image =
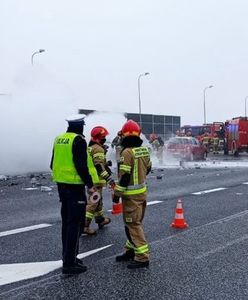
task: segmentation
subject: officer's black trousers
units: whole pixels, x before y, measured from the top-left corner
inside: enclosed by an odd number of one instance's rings
[[[76,257],[78,253],[79,245],[80,225],[85,223],[86,198],[85,191],[85,186],[78,184],[66,184],[58,183],[58,190],[61,203],[62,230],[62,243],[63,267],[69,267],[74,266],[76,262]]]

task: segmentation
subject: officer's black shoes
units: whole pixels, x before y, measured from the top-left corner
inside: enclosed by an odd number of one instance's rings
[[[134,260],[134,256],[135,256],[134,252],[135,251],[130,250],[126,251],[124,254],[117,256],[116,257],[116,262],[125,262]]]
[[[84,266],[83,261],[81,259],[77,258],[76,259],[76,264],[82,266]]]
[[[75,266],[71,267],[63,267],[62,269],[62,273],[65,275],[73,275],[83,273],[87,271],[87,267],[81,264],[76,264]]]
[[[129,269],[134,269],[148,267],[149,265],[149,261],[142,262],[136,261],[135,260],[131,262],[127,265],[128,270]]]
[[[109,218],[104,218],[102,222],[98,223],[99,230],[100,229],[101,229],[106,225],[108,225],[111,221],[111,219]]]

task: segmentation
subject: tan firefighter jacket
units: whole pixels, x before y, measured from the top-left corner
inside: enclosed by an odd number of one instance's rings
[[[105,150],[103,146],[98,144],[93,144],[92,146],[88,147],[89,154],[91,155],[93,162],[94,166],[98,165],[101,167],[101,171],[97,170],[98,175],[99,179],[98,182],[94,182],[93,181],[94,185],[98,185],[102,186],[106,185],[106,181],[109,181],[111,178],[111,174],[107,171],[106,166],[106,157]]]
[[[127,187],[120,186],[118,183],[115,188],[115,194],[118,196],[132,197],[134,195],[140,195],[146,193],[147,189],[146,182],[146,178],[148,171],[151,167],[150,153],[147,147],[136,147],[132,148],[125,148],[121,153],[119,171],[119,179],[126,173],[131,174],[129,184]]]

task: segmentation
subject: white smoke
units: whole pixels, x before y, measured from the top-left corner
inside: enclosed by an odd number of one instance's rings
[[[85,103],[76,98],[71,89],[63,83],[57,81],[48,71],[37,65],[33,66],[27,66],[20,70],[11,90],[11,96],[8,95],[0,97],[0,118],[1,138],[0,161],[0,174],[12,175],[15,174],[23,174],[29,172],[39,172],[48,171],[51,157],[54,138],[58,135],[66,131],[67,127],[66,117],[77,113],[79,108],[85,108]],[[126,120],[123,114],[102,112],[104,113],[95,113],[87,116],[86,121],[85,132],[88,143],[90,136],[90,131],[94,126],[101,125],[106,127],[110,133],[108,137],[108,143],[109,145]],[[114,153],[110,150],[109,155],[114,157]]]
[[[79,108],[83,108],[87,105],[76,97],[70,88],[63,83],[57,81],[53,75],[38,65],[34,66],[27,66],[20,70],[11,90],[11,95],[4,95],[0,96],[0,119],[1,137],[0,160],[0,174],[10,175],[17,174],[23,174],[29,172],[39,172],[48,171],[51,157],[54,138],[65,131],[67,127],[66,117],[77,113]],[[123,113],[106,112],[96,112],[87,116],[85,120],[86,124],[84,133],[88,143],[90,139],[90,132],[93,127],[100,125],[105,127],[109,132],[107,139],[107,145],[109,145],[109,150],[107,155],[115,164],[115,150],[111,148],[111,142],[126,121],[126,119]],[[145,146],[150,146],[144,135],[142,137]],[[153,157],[154,165],[157,165],[156,159]]]
[[[52,146],[54,137],[65,129],[66,125],[65,120],[66,116],[77,112],[77,107],[76,102],[73,98],[71,90],[61,83],[57,81],[45,70],[38,66],[33,67],[24,67],[19,73],[11,90],[11,96],[4,96],[0,97],[0,118],[1,138],[0,161],[0,174],[20,174],[28,172],[43,171],[48,170],[52,151]]]

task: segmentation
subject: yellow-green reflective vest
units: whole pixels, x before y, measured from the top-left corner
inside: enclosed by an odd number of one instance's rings
[[[53,168],[52,177],[53,181],[60,183],[75,184],[84,184],[81,178],[78,174],[74,164],[73,159],[72,148],[73,142],[77,134],[73,133],[64,133],[56,138],[54,144]]]

